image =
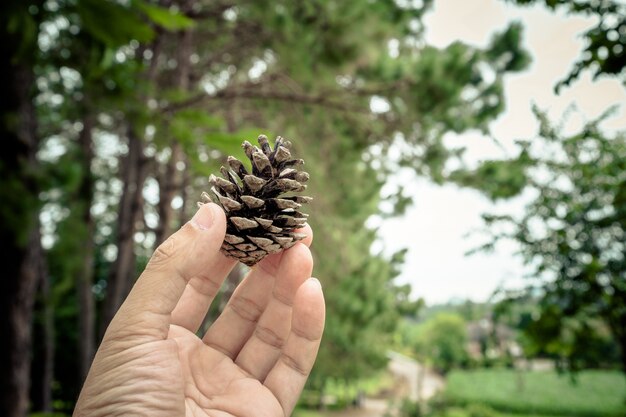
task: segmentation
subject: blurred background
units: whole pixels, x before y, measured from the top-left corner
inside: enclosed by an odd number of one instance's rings
[[[437,416],[441,417],[580,416],[609,417],[626,415],[626,2],[614,0],[255,0],[4,0],[1,5],[0,83],[0,242],[5,268],[1,284],[0,416],[69,416],[101,336],[155,247],[192,215],[200,195],[228,155],[242,157],[241,142],[263,134],[289,137],[311,176],[307,193],[315,198],[308,211],[314,232],[315,275],[322,281],[327,301],[327,325],[318,361],[294,416],[306,417]],[[210,325],[246,271],[241,265],[228,277],[204,324]]]

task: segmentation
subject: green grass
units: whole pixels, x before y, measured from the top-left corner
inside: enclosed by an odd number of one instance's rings
[[[577,375],[577,382],[573,384],[569,375],[560,375],[554,372],[519,372],[512,370],[478,370],[474,371],[454,371],[449,374],[445,397],[450,402],[458,404],[480,403],[501,411],[518,413],[592,417],[619,416],[626,416],[626,379],[620,372],[602,371],[584,371]]]
[[[476,407],[471,405],[467,408],[455,407],[451,407],[441,414],[431,414],[430,417],[555,417],[553,416],[534,414],[517,414],[503,413],[495,411],[488,411],[488,414],[477,413]],[[298,409],[293,412],[292,417],[333,417],[339,413],[340,415],[342,411],[330,411],[302,410]],[[562,416],[565,417],[571,417],[569,416]]]
[[[321,412],[313,410],[295,409],[291,417],[321,417],[325,416]]]
[[[474,405],[471,405],[466,408],[454,407],[448,408],[443,414],[435,414],[430,417],[501,417],[555,417],[551,416],[534,414],[513,414],[494,411],[490,409],[482,409],[478,408]],[[303,416],[306,417],[318,417],[316,416]]]
[[[329,409],[343,409],[350,405],[360,391],[367,396],[375,396],[383,390],[391,388],[394,382],[392,375],[387,372],[382,372],[369,378],[364,378],[350,382],[340,379],[329,378],[325,383],[324,391],[324,395],[327,400],[326,407]],[[321,393],[318,391],[305,389],[300,398],[299,405],[301,409],[314,408],[320,403],[320,397]],[[294,414],[296,417],[300,414]]]

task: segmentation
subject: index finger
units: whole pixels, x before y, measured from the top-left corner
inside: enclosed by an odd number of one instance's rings
[[[171,315],[185,289],[189,279],[205,271],[207,265],[223,262],[230,263],[219,251],[226,231],[226,221],[224,211],[218,206],[210,202],[202,206],[191,220],[159,246],[111,323],[107,332],[123,332],[127,334],[138,334],[147,339],[165,339],[168,333]],[[221,277],[215,279],[220,282],[224,280],[228,268],[214,268],[222,271]]]

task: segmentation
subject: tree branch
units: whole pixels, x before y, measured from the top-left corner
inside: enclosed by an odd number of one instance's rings
[[[195,105],[205,101],[216,100],[255,99],[281,101],[305,105],[313,105],[325,107],[336,110],[351,112],[363,112],[363,108],[351,105],[334,100],[325,95],[309,95],[292,92],[270,91],[260,91],[252,89],[239,89],[235,90],[225,89],[218,92],[212,95],[202,92],[184,101],[170,104],[161,110],[165,113],[169,113],[176,112]]]

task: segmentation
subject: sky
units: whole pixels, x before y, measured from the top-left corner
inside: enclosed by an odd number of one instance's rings
[[[555,96],[553,86],[568,74],[573,62],[579,57],[584,45],[580,35],[594,23],[594,19],[570,16],[549,11],[539,6],[521,8],[510,5],[501,0],[436,0],[434,9],[425,19],[427,43],[442,48],[457,40],[479,47],[485,47],[494,32],[504,29],[511,20],[520,20],[525,28],[524,44],[534,58],[530,68],[523,72],[508,76],[505,81],[506,111],[489,127],[501,146],[473,131],[462,135],[449,134],[443,139],[448,146],[466,146],[465,158],[472,164],[487,159],[500,159],[513,154],[515,139],[530,139],[536,136],[537,124],[530,109],[533,104],[546,111],[554,122],[559,121],[568,107],[575,104],[577,110],[564,127],[566,132],[576,130],[581,124],[598,116],[611,105],[622,104],[620,111],[604,123],[603,127],[608,130],[626,129],[626,91],[617,80],[603,79],[593,81],[588,73]],[[493,254],[479,254],[469,257],[464,254],[482,241],[479,234],[467,234],[481,227],[481,212],[498,212],[519,213],[523,211],[525,196],[495,205],[479,192],[450,185],[438,186],[403,172],[391,181],[405,183],[407,191],[415,197],[415,203],[402,217],[384,220],[380,226],[379,235],[387,253],[403,248],[409,249],[399,283],[411,283],[413,298],[423,298],[428,304],[467,299],[477,302],[487,301],[497,287],[513,288],[523,284],[524,267],[512,244],[501,245]]]

